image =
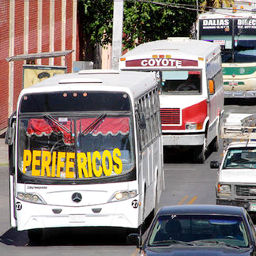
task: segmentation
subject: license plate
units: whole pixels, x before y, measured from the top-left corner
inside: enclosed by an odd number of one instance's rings
[[[256,211],[256,203],[250,203],[249,210],[250,211]]]
[[[85,222],[85,215],[75,214],[74,215],[70,215],[69,217],[69,221],[72,223],[81,223]]]

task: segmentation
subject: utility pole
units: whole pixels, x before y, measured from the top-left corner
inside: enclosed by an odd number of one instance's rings
[[[123,23],[123,6],[124,0],[114,0],[113,22],[113,27],[112,46],[112,69],[116,70],[119,69],[119,59],[121,55],[122,51],[122,43]]]

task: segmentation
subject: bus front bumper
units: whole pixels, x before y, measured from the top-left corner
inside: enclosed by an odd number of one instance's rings
[[[59,206],[35,204],[24,202],[20,202],[22,205],[21,210],[17,211],[17,230],[19,231],[40,228],[76,227],[110,227],[133,228],[138,228],[139,224],[138,215],[139,213],[138,208],[133,207],[136,199],[138,203],[138,198],[133,198],[120,202],[115,202],[101,205],[91,206],[70,207],[64,206]]]
[[[256,98],[256,91],[224,91],[224,98]]]
[[[203,145],[204,141],[205,135],[204,133],[196,134],[178,134],[180,135],[174,134],[164,134],[164,133],[162,134],[163,140],[163,145],[166,146],[198,146]]]

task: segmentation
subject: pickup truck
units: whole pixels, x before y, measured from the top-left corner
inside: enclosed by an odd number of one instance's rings
[[[218,169],[216,188],[216,204],[221,205],[227,205],[242,206],[249,212],[252,217],[256,217],[256,123],[256,115],[242,114],[229,114],[223,124],[221,137],[223,138],[223,144],[224,152],[222,162],[215,161],[211,161],[210,167]]]

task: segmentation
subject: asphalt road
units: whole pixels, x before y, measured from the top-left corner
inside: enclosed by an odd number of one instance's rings
[[[10,256],[17,255],[21,256],[62,255],[70,255],[74,256],[78,255],[95,256],[99,255],[110,256],[118,255],[127,256],[131,256],[136,255],[136,246],[125,245],[123,233],[117,230],[110,231],[99,230],[67,229],[63,229],[49,233],[47,241],[44,245],[37,246],[29,244],[26,232],[19,232],[9,227],[8,168],[5,166],[0,166],[0,256]],[[165,180],[166,186],[165,190],[162,194],[159,206],[179,204],[215,204],[215,194],[216,170],[210,169],[209,164],[211,160],[221,160],[222,149],[217,152],[210,152],[205,164],[194,164],[190,156],[190,152],[176,152],[169,150],[165,157]],[[234,113],[254,113],[255,109],[254,101],[249,102],[245,101],[238,105],[238,102],[229,102],[225,107],[225,113],[233,112]]]

